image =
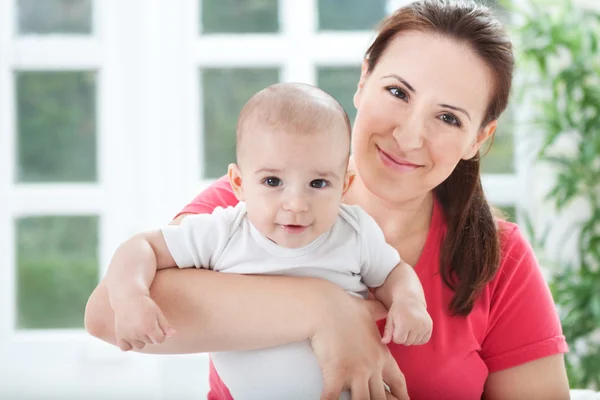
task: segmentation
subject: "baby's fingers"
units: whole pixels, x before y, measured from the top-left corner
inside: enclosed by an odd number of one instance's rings
[[[391,342],[394,332],[394,324],[393,319],[389,316],[388,316],[385,327],[384,332],[382,339],[382,343],[384,344],[388,344]]]
[[[148,335],[154,344],[159,344],[163,343],[166,338],[165,334],[159,325],[157,320],[154,328],[150,334]]]
[[[409,331],[403,344],[406,346],[410,346],[414,344],[417,344],[417,340],[419,337],[420,336],[419,333],[413,330],[414,331]]]
[[[395,343],[400,344],[406,344],[409,337],[409,335],[410,331],[409,331],[403,326],[397,323],[394,327],[393,339]]]
[[[123,339],[119,339],[117,343],[119,348],[123,351],[129,351],[133,349],[133,347],[128,341]]]
[[[136,350],[140,350],[144,348],[145,347],[145,343],[143,341],[139,340],[133,340],[132,339],[131,344]]]
[[[162,331],[166,337],[170,337],[176,334],[175,330],[167,319],[164,315],[161,310],[157,310],[157,318],[159,327]]]

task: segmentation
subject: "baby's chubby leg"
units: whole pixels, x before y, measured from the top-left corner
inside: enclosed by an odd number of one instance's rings
[[[223,352],[211,354],[217,372],[236,400],[264,400],[275,399],[306,400],[319,399],[323,389],[323,381],[320,367],[308,341],[296,343],[260,350],[240,352]],[[344,392],[339,400],[350,400],[350,392]]]

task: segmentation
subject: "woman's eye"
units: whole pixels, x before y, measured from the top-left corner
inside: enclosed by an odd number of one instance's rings
[[[409,98],[408,97],[407,93],[403,90],[397,87],[389,87],[387,88],[386,88],[391,95],[398,98],[402,100],[406,100]]]
[[[320,189],[326,187],[328,184],[329,183],[325,180],[321,179],[317,179],[312,181],[311,180],[310,187]]]
[[[280,186],[282,182],[281,181],[279,178],[273,177],[269,177],[264,180],[264,184],[265,184],[270,187],[275,187]]]
[[[461,123],[454,115],[447,113],[441,115],[440,119],[444,122],[448,124],[453,125],[459,127],[461,126]]]

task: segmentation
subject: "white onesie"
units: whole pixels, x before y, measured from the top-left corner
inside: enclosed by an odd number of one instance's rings
[[[325,278],[352,294],[366,298],[369,289],[380,286],[400,260],[398,252],[386,242],[383,233],[375,221],[359,207],[342,205],[337,219],[332,228],[305,247],[292,249],[281,247],[262,235],[248,220],[245,203],[241,202],[236,207],[216,208],[212,214],[199,214],[186,217],[179,226],[173,225],[166,226],[162,230],[166,243],[178,267],[206,268],[227,273],[280,275]],[[235,399],[319,399],[323,386],[320,368],[308,341],[259,350],[238,352],[220,352],[211,354],[215,369]],[[347,392],[342,398],[350,398]]]

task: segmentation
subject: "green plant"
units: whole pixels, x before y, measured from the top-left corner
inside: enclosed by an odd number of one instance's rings
[[[556,173],[556,179],[547,197],[560,216],[576,200],[590,209],[580,213],[587,215],[581,220],[573,221],[573,234],[577,239],[577,255],[568,259],[554,260],[558,266],[550,282],[552,292],[559,309],[564,332],[571,350],[566,359],[571,387],[600,389],[600,56],[598,43],[600,39],[600,13],[579,7],[571,0],[548,1],[531,0],[525,7],[520,0],[514,17],[522,23],[515,27],[518,44],[518,63],[520,70],[530,81],[523,92],[533,104],[534,127],[544,135],[537,159],[551,166]],[[540,228],[529,226],[532,231]],[[566,142],[568,146],[561,148]]]

